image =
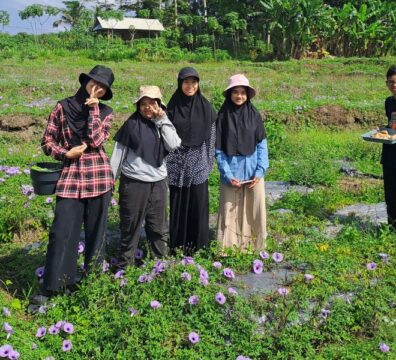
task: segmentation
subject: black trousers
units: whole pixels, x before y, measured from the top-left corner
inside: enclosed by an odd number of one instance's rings
[[[396,228],[396,168],[392,168],[383,166],[383,173],[384,187],[386,207],[387,207],[388,223],[389,224]]]
[[[87,272],[91,266],[95,265],[103,260],[105,244],[105,232],[107,224],[108,207],[112,192],[110,191],[102,195],[93,198],[77,199],[56,197],[55,217],[49,235],[49,240],[46,257],[43,289],[47,291],[59,292],[67,286],[72,285],[76,283],[78,252],[78,246],[80,238],[81,227],[84,223],[85,237],[85,250],[84,267]]]
[[[135,264],[135,254],[139,241],[143,221],[145,221],[145,228],[146,236],[151,248],[152,252],[155,257],[164,257],[167,253],[167,240],[168,232],[166,218],[167,179],[156,182],[144,182],[128,178],[121,174],[119,190],[119,196],[120,226],[121,238],[119,256],[119,267],[123,268],[127,265]]]
[[[175,253],[176,248],[182,248],[186,255],[192,255],[195,251],[207,246],[209,238],[209,204],[208,181],[201,184],[188,187],[182,187],[170,186],[170,241],[171,253]]]

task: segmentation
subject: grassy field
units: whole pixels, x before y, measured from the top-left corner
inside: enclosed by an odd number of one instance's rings
[[[349,218],[335,238],[328,237],[324,231],[335,210],[357,202],[372,203],[383,201],[382,180],[375,178],[381,174],[379,145],[362,141],[360,135],[374,125],[384,123],[383,101],[387,94],[383,74],[396,59],[337,59],[294,62],[200,64],[196,66],[201,75],[203,91],[217,107],[221,104],[221,93],[229,75],[244,71],[258,91],[254,104],[267,115],[266,127],[269,141],[270,165],[266,180],[281,180],[311,187],[313,192],[303,195],[292,192],[268,208],[268,259],[263,259],[264,254],[234,252],[227,257],[221,257],[214,241],[208,250],[194,256],[194,264],[184,264],[181,256],[164,261],[165,270],[146,283],[139,276],[153,273],[159,266],[148,257],[143,268],[131,268],[120,278],[99,269],[72,296],[58,296],[52,305],[35,315],[27,313],[28,298],[39,287],[35,270],[43,265],[49,228],[53,214],[53,205],[43,195],[30,198],[20,190],[31,182],[25,171],[35,161],[47,159],[40,152],[39,143],[46,117],[56,101],[73,93],[78,85],[78,74],[91,68],[95,63],[84,59],[62,58],[19,62],[7,60],[0,61],[0,124],[33,117],[38,122],[28,131],[0,132],[0,166],[19,167],[20,173],[7,177],[5,167],[0,170],[0,205],[0,311],[4,306],[11,312],[0,312],[0,347],[9,344],[21,354],[21,359],[43,359],[50,356],[59,359],[234,359],[240,356],[258,359],[393,359],[396,346],[396,305],[395,278],[396,236],[386,226],[376,227]],[[112,67],[116,75],[112,105],[117,113],[113,133],[133,109],[132,101],[140,84],[155,84],[161,86],[167,101],[175,88],[177,71],[186,64],[149,64],[122,62],[105,64]],[[254,259],[262,261],[264,271],[275,272],[280,268],[292,269],[298,274],[283,286],[289,291],[244,297],[242,284],[223,275],[223,270],[230,267],[237,275],[251,272]],[[215,214],[218,204],[218,174],[215,168],[210,177],[210,211]],[[368,176],[355,178],[346,176],[339,171],[342,160]],[[339,111],[338,116],[328,118],[325,126],[319,115],[322,106]],[[110,208],[110,228],[116,231],[118,224],[117,205]],[[278,264],[270,256],[276,252],[282,253],[285,259]],[[207,270],[209,286],[201,285],[202,269]],[[223,305],[216,302],[215,297],[220,291],[227,299]],[[72,323],[75,331],[64,331],[61,321]],[[342,123],[343,113],[359,120]],[[193,331],[200,336],[195,345],[189,338]],[[191,274],[191,281],[180,280],[183,272]],[[188,303],[191,295],[199,298],[198,305]],[[37,336],[39,327],[46,327],[46,336]],[[162,307],[154,309],[149,303],[159,301]],[[57,322],[61,332],[53,336],[54,326]],[[212,266],[217,261],[222,263],[222,269]],[[237,289],[238,295],[230,293],[229,287]],[[34,106],[45,98],[44,106]],[[111,140],[105,147],[111,153]],[[306,278],[306,274],[314,275],[313,281]],[[280,208],[293,211],[279,213]]]
[[[362,59],[350,59],[315,60],[262,63],[232,62],[217,64],[194,64],[200,74],[202,91],[219,107],[222,99],[220,94],[225,87],[229,76],[238,72],[244,72],[258,92],[255,102],[256,106],[282,118],[302,113],[322,105],[335,104],[364,113],[383,113],[382,99],[388,94],[384,82],[384,75],[389,65],[396,62],[395,58],[360,60]],[[10,104],[5,108],[0,105],[0,115],[19,114],[41,115],[43,112],[35,108],[26,107],[27,103],[48,97],[56,101],[74,92],[78,85],[78,74],[91,68],[96,64],[92,60],[69,58],[53,58],[46,60],[25,60],[21,63],[15,63],[15,59],[4,60],[0,61],[0,92],[3,96],[2,103]],[[144,84],[156,84],[162,88],[165,100],[169,100],[176,86],[176,79],[179,68],[189,64],[179,63],[175,64],[137,63],[124,61],[116,63],[107,63],[114,71],[116,78],[112,105],[118,113],[125,114],[130,111],[138,86]]]

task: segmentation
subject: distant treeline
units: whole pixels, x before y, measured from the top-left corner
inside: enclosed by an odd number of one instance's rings
[[[54,26],[66,25],[70,30],[57,34],[33,35],[21,34],[14,36],[2,34],[0,38],[0,57],[20,56],[25,57],[45,56],[48,52],[60,54],[64,51],[82,51],[89,57],[99,60],[118,60],[122,59],[180,61],[184,60],[197,61],[215,60],[220,61],[230,58],[258,61],[275,59],[280,60],[307,57],[322,57],[330,54],[336,56],[362,56],[366,57],[392,55],[396,53],[394,37],[396,30],[396,8],[393,0],[357,0],[353,1],[333,0],[177,0],[117,0],[112,6],[101,0],[64,1],[65,8],[60,9],[43,5],[31,5],[19,13],[21,18],[31,22],[32,28],[37,29],[37,24],[48,15],[60,14],[60,19],[55,22]],[[132,12],[138,17],[159,19],[166,29],[159,39],[134,40],[127,43],[115,38],[104,38],[92,31],[95,16],[121,19]],[[6,17],[3,10],[0,24],[7,25]],[[94,3],[95,7],[87,6],[89,2]]]

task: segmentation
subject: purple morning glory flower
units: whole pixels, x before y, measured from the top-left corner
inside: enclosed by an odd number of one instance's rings
[[[235,275],[232,269],[228,268],[225,268],[223,271],[223,275],[228,278],[230,279],[234,279],[235,277]]]
[[[35,273],[38,278],[42,278],[44,274],[45,270],[44,266],[42,266],[38,268],[35,271]]]
[[[136,249],[135,255],[135,259],[138,259],[139,260],[143,258],[144,254],[143,250],[139,249]]]
[[[199,281],[201,285],[206,286],[210,283],[209,282],[208,279],[204,278],[200,278]]]
[[[188,301],[190,305],[197,305],[199,301],[199,297],[195,295],[191,295],[193,296],[190,296]]]
[[[3,330],[9,335],[10,335],[14,332],[12,327],[8,322],[4,322],[3,325]],[[7,338],[9,337],[8,335]]]
[[[131,317],[137,314],[138,314],[138,310],[135,309],[131,307],[129,307],[128,310],[130,313],[130,315]]]
[[[275,262],[278,263],[282,261],[283,259],[283,254],[281,253],[276,252],[274,253],[273,253],[272,257]]]
[[[199,335],[195,332],[191,332],[188,336],[189,341],[193,344],[195,344],[199,342]]]
[[[253,262],[253,272],[256,274],[261,274],[263,271],[263,262],[261,260],[257,259],[256,258]]]
[[[19,167],[8,167],[5,169],[5,173],[10,176],[18,175],[21,174]]]
[[[188,256],[188,257],[183,258],[181,262],[184,265],[190,265],[194,264],[194,260],[193,258]]]
[[[381,259],[384,263],[388,263],[389,261],[389,255],[385,253],[380,253],[378,254]]]
[[[55,324],[55,328],[56,327],[59,329],[63,328],[63,327],[66,322],[64,321],[59,321]]]
[[[78,249],[78,253],[80,254],[84,252],[85,248],[85,243],[80,241],[79,244]]]
[[[243,356],[244,355],[240,355],[235,359],[238,360],[251,360],[251,358]]]
[[[116,272],[114,276],[115,279],[122,278],[125,273],[125,272],[124,270],[120,270]]]
[[[226,302],[226,298],[223,293],[219,292],[215,295],[215,299],[218,304],[222,305]]]
[[[314,279],[314,275],[310,274],[306,273],[308,274],[304,274],[304,278],[306,282],[309,282],[313,280]]]
[[[0,347],[0,357],[6,358],[8,357],[10,353],[13,349],[11,345],[6,344]]]
[[[260,257],[265,260],[268,259],[269,259],[270,256],[268,252],[264,251],[263,251],[259,253]]]
[[[108,272],[109,270],[110,265],[109,264],[106,260],[103,260],[102,265],[102,272]]]
[[[8,359],[11,360],[15,360],[19,359],[20,355],[21,354],[17,351],[13,349],[14,350],[11,350],[8,356]]]
[[[207,271],[202,268],[200,270],[200,279],[208,279],[209,277],[208,273],[207,272]]]
[[[371,262],[366,265],[366,266],[368,270],[372,271],[376,269],[377,268],[377,264],[375,262]]]
[[[36,336],[37,338],[41,338],[46,335],[46,328],[44,327],[40,327],[37,329]]]
[[[57,326],[53,325],[51,325],[48,329],[48,333],[52,335],[54,335],[58,334],[60,330],[59,329]]]
[[[112,198],[111,201],[111,205],[114,206],[118,205],[118,203],[116,199]]]
[[[48,310],[46,306],[41,305],[38,310],[38,313],[43,314],[45,314],[47,311]]]
[[[148,282],[148,275],[144,274],[142,276],[141,274],[138,278],[138,282],[143,283]]]
[[[74,332],[74,327],[71,323],[65,322],[67,323],[64,323],[63,327],[63,331],[69,334],[73,334]]]
[[[120,283],[120,287],[124,287],[126,285],[127,281],[127,279],[121,279]]]
[[[212,264],[215,268],[220,269],[222,266],[221,262],[215,261],[217,262],[213,262],[213,264]]]
[[[380,351],[386,353],[390,351],[390,347],[386,344],[384,343],[380,343],[379,348]]]
[[[7,317],[11,316],[11,312],[10,311],[7,307],[3,307],[3,315]]]
[[[322,309],[321,312],[323,318],[327,318],[330,313],[330,310],[326,309]]]
[[[51,197],[47,197],[45,201],[48,205],[49,204],[53,202],[53,199]]]
[[[190,281],[191,279],[191,275],[187,272],[183,272],[181,275],[181,279],[185,281]]]
[[[30,185],[21,185],[21,191],[23,195],[29,195],[33,193],[34,191],[33,187]]]
[[[70,351],[72,348],[72,344],[70,340],[64,340],[62,344],[62,350],[66,352],[66,351]]]
[[[157,275],[163,272],[166,268],[166,264],[164,262],[158,261],[157,261],[156,265],[154,267],[154,273]]]
[[[162,306],[160,302],[156,300],[154,300],[150,302],[150,306],[154,309],[160,308]]]
[[[23,170],[24,174],[29,175],[30,175],[30,170],[29,169],[25,169]]]
[[[289,289],[287,288],[282,287],[278,289],[278,291],[279,295],[280,295],[284,297],[288,295],[289,293]]]
[[[228,289],[228,293],[232,296],[236,295],[238,294],[236,290],[234,288],[230,287]]]

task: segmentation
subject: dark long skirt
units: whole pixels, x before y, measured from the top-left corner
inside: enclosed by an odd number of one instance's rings
[[[84,222],[85,238],[85,252],[84,265],[85,271],[88,271],[90,266],[96,265],[103,260],[105,244],[105,232],[107,224],[108,207],[111,196],[111,191],[93,198],[77,199],[56,197],[55,217],[49,235],[49,240],[46,257],[44,280],[42,288],[44,291],[57,292],[64,290],[66,286],[72,285],[76,283],[78,252],[81,228]]]
[[[169,224],[171,253],[175,253],[176,248],[182,248],[185,255],[191,255],[196,251],[208,245],[209,231],[209,206],[208,181],[201,184],[188,187],[183,187],[169,186],[170,192],[170,222]]]

